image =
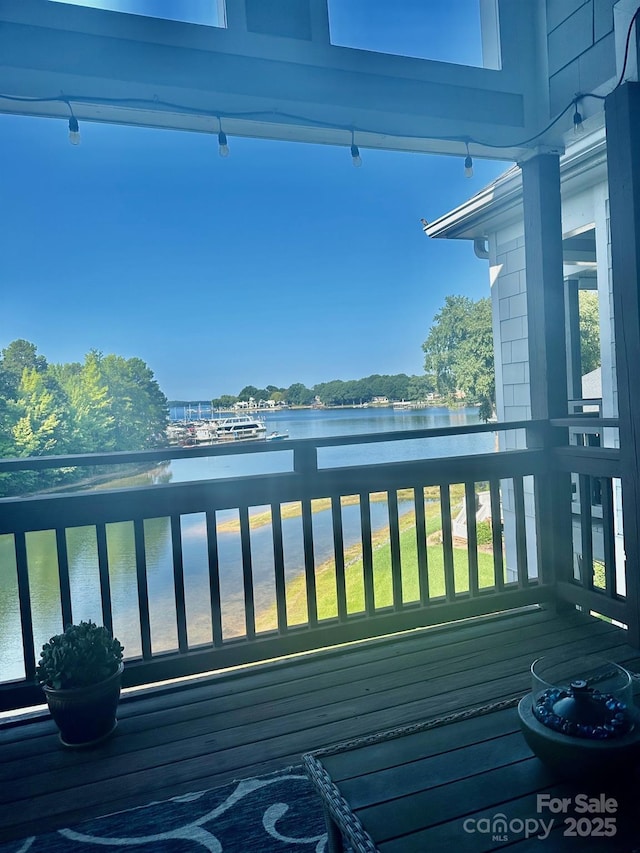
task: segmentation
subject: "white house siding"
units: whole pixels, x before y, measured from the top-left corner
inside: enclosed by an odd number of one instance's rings
[[[491,235],[489,242],[490,260],[490,274],[493,316],[494,347],[496,352],[496,400],[498,421],[526,420],[531,418],[529,378],[525,261],[523,223],[518,222]],[[514,495],[511,481],[503,481],[502,486],[502,504],[505,542],[505,559],[506,581],[517,580]],[[537,574],[535,524],[532,483],[528,478],[525,482],[525,506],[529,572],[532,577]],[[523,432],[500,434],[501,448],[512,450],[526,447],[526,438]]]
[[[616,42],[614,30],[614,12],[615,0],[546,0],[548,65],[549,83],[549,114],[554,115],[567,106],[578,92],[593,92],[617,74],[616,57]],[[591,104],[585,104],[583,114],[591,108]]]

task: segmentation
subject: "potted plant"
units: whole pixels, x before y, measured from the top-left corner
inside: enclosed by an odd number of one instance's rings
[[[123,669],[123,647],[106,628],[89,621],[82,621],[75,625],[69,625],[62,634],[55,635],[43,646],[35,677],[43,688],[51,715],[59,728],[61,744],[71,747],[88,746],[103,740],[112,733],[117,724],[116,715]]]

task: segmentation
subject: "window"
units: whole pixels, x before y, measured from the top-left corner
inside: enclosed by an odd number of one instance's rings
[[[480,0],[448,0],[442,3],[431,0],[390,0],[373,3],[369,0],[328,0],[331,42],[336,45],[393,54],[483,67]]]
[[[53,2],[145,16],[218,27],[226,27],[225,7],[224,0],[49,0]]]

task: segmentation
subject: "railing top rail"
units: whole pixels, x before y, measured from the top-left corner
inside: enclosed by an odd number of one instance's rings
[[[586,428],[591,431],[598,428],[619,428],[619,418],[606,418],[598,417],[596,413],[586,413],[578,413],[567,417],[551,419],[549,422],[552,427],[571,427]]]
[[[217,456],[290,451],[303,447],[339,447],[349,445],[403,441],[407,440],[524,429],[544,425],[543,421],[524,420],[508,422],[494,422],[460,426],[405,430],[385,432],[286,440],[282,442],[256,441],[240,441],[205,447],[185,447],[169,446],[152,450],[81,454],[0,459],[0,473],[53,468],[112,465]]]
[[[343,495],[464,482],[476,482],[531,474],[543,469],[545,456],[541,450],[515,450],[505,452],[421,460],[420,464],[408,461],[316,470],[311,478],[292,472],[253,475],[213,480],[203,480],[104,490],[0,499],[0,534],[20,531],[50,529],[130,520],[134,518],[149,518],[234,508],[242,505],[257,506],[271,504],[275,497],[281,503]]]

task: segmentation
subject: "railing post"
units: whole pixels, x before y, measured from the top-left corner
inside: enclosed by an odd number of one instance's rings
[[[567,415],[567,371],[559,155],[539,154],[522,163],[527,303],[531,414],[532,419],[545,421]],[[540,579],[544,582],[553,582],[572,573],[570,475],[557,472],[548,463],[544,470],[536,473],[534,486],[537,548]],[[566,435],[543,428],[529,445],[550,451],[553,446],[566,442]]]
[[[294,461],[293,466],[295,473],[307,475],[317,472],[317,447],[305,444],[294,449]]]
[[[608,96],[605,103],[611,244],[616,363],[618,397],[625,566],[629,640],[635,647],[640,647],[640,446],[640,399],[637,392],[636,377],[640,346],[640,170],[638,159],[640,140],[640,83],[625,83]]]

